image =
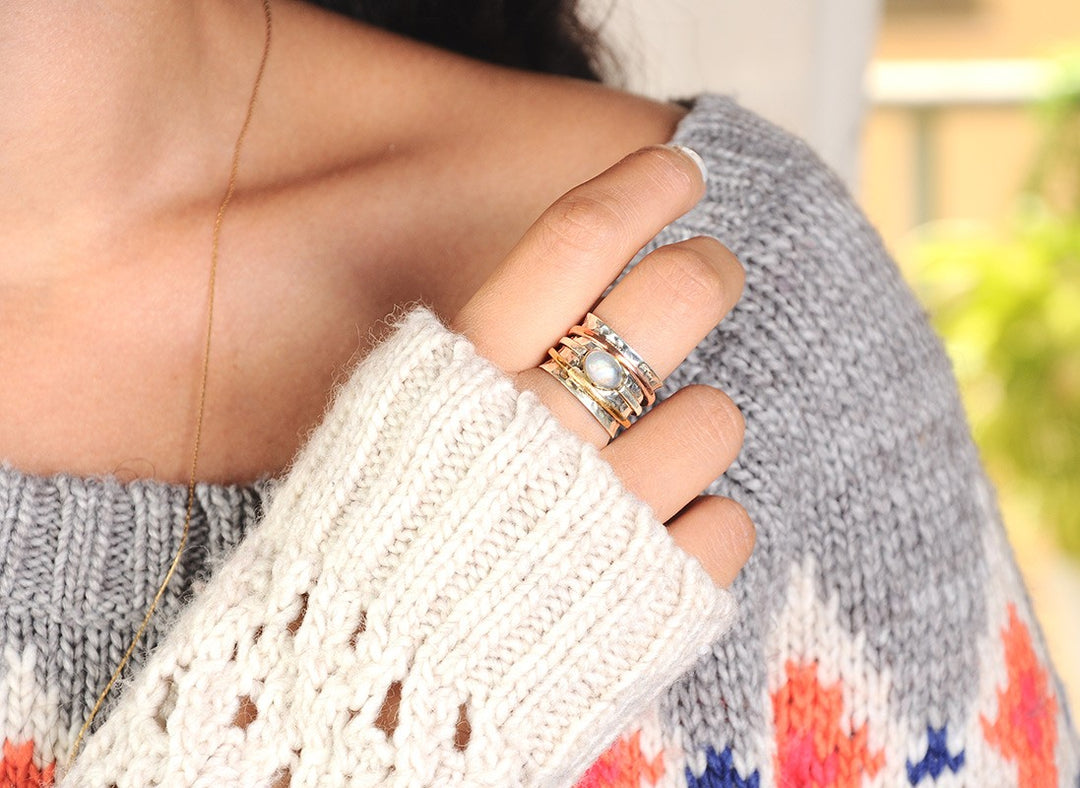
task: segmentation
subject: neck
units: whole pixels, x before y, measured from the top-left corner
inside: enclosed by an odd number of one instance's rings
[[[92,3],[0,3],[0,105],[9,109],[0,115],[0,208],[9,232],[32,228],[55,235],[83,231],[122,216],[129,220],[206,192],[209,182],[216,189],[227,169],[232,146],[243,115],[263,43],[262,6],[257,0],[234,5],[188,0],[103,0]]]

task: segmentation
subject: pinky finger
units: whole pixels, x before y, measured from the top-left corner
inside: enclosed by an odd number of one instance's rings
[[[719,496],[699,496],[682,509],[680,513],[669,521],[668,528],[669,533],[680,548],[697,558],[716,583],[725,587],[731,584],[752,553],[756,536],[755,528],[744,508],[732,499]]]

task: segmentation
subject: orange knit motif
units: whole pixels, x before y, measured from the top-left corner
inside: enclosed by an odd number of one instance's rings
[[[34,743],[30,740],[16,746],[5,738],[3,745],[3,759],[0,763],[0,788],[47,788],[52,785],[56,762],[50,763],[40,770],[33,764]]]
[[[622,736],[611,745],[593,764],[581,779],[575,784],[575,788],[641,788],[643,779],[648,781],[645,785],[655,785],[664,773],[663,752],[658,753],[652,761],[645,756],[640,747],[640,730],[636,730],[631,736]]]
[[[1055,753],[1057,738],[1056,722],[1057,704],[1054,694],[1050,691],[1047,673],[1039,663],[1033,649],[1030,634],[1019,618],[1014,603],[1009,603],[1009,623],[1002,633],[1008,679],[1007,687],[998,690],[998,717],[992,724],[981,714],[980,719],[985,739],[1006,758],[1018,762],[1018,788],[1040,788],[1058,783]]]
[[[862,726],[849,735],[842,728],[843,700],[840,682],[828,688],[818,681],[816,664],[800,665],[790,660],[785,663],[787,682],[771,696],[777,741],[776,770],[779,788],[858,788],[864,776],[873,777],[885,764],[884,752],[869,753],[867,725]]]

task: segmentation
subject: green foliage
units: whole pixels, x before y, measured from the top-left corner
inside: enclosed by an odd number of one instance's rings
[[[1046,131],[1026,191],[1018,199],[1013,219],[1003,232],[942,227],[927,229],[907,269],[952,357],[977,442],[1003,497],[1020,496],[1036,506],[1042,523],[1053,529],[1063,548],[1080,557],[1080,57],[1064,58],[1054,92],[1038,109]]]
[[[1080,52],[1063,55],[1056,61],[1047,95],[1034,108],[1044,130],[1043,138],[1026,187],[1028,193],[1040,195],[1060,213],[1077,218],[1080,214]]]

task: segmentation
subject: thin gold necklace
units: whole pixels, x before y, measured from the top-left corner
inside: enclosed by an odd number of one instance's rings
[[[67,764],[69,769],[77,755],[83,739],[142,636],[177,567],[188,539],[194,502],[198,459],[201,440],[210,354],[220,231],[225,214],[234,194],[239,170],[240,153],[252,119],[258,93],[267,62],[271,44],[272,22],[270,0],[262,0],[265,23],[265,43],[243,123],[235,143],[227,187],[217,212],[213,228],[208,289],[208,315],[201,373],[201,381],[193,452],[188,487],[186,514],[179,544],[171,563],[143,619],[122,658],[82,726],[69,754]]]

